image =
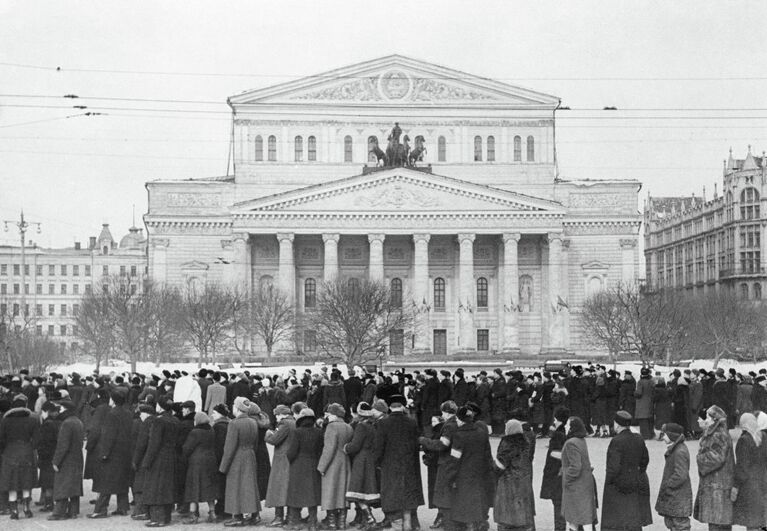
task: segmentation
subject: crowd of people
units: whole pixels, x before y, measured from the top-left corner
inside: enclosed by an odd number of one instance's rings
[[[674,370],[667,378],[644,367],[637,382],[629,371],[620,374],[592,363],[556,372],[486,371],[467,377],[462,369],[369,374],[358,368],[345,375],[335,367],[282,374],[164,371],[160,374],[31,375],[26,371],[0,378],[0,516],[33,518],[33,489],[41,489],[37,505],[52,521],[78,518],[84,479],[92,480],[93,508],[87,518],[129,517],[151,527],[165,527],[178,512],[184,524],[220,522],[229,527],[268,525],[261,518],[263,506],[275,509],[269,527],[295,529],[420,529],[417,510],[422,504],[438,511],[430,529],[483,531],[490,527],[490,511],[499,531],[534,531],[537,499],[533,486],[533,462],[537,438],[548,438],[539,499],[550,500],[556,529],[637,530],[652,523],[647,439],[665,440],[664,471],[654,509],[669,530],[689,530],[691,516],[717,530],[740,526],[756,531],[767,525],[767,370],[744,375],[734,371]],[[612,437],[607,450],[601,508],[587,438]],[[694,504],[686,440],[699,438],[697,495]],[[741,436],[734,445],[729,429],[740,426]],[[494,454],[489,440],[494,434],[501,438]],[[421,474],[421,462],[427,469],[425,497]],[[108,511],[114,495],[117,508]]]

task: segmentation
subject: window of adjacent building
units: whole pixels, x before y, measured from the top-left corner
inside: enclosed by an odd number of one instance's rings
[[[316,332],[313,330],[305,330],[304,333],[304,352],[316,352],[317,348],[316,339]]]
[[[55,334],[55,330],[54,325],[48,325],[48,335],[52,336]]]
[[[63,336],[67,336],[67,325],[60,325],[60,335]]]
[[[486,278],[482,277],[477,279],[476,288],[477,286],[477,308],[488,308],[488,282]]]
[[[73,287],[72,293],[75,295],[79,295],[79,284],[74,284]]]
[[[36,276],[42,276],[43,274],[43,266],[41,265],[37,265],[36,268]]]
[[[14,264],[13,267],[13,274],[17,276],[20,275],[20,265],[18,264]]]
[[[48,307],[48,316],[54,316],[55,314],[55,305],[51,304],[49,304]]]
[[[489,351],[489,329],[477,329],[477,351]]]
[[[740,211],[742,220],[760,219],[759,193],[754,187],[748,187],[741,192]]]
[[[400,329],[391,330],[389,334],[390,351],[390,355],[395,356],[402,356],[404,353],[404,330]]]
[[[55,285],[53,284],[49,284],[48,287],[48,294],[50,295],[54,295],[55,293]]]
[[[55,265],[49,265],[48,268],[48,275],[51,276],[55,276]]]
[[[62,304],[60,307],[60,315],[62,316],[66,316],[67,314],[67,306],[66,304]]]
[[[307,161],[313,162],[317,160],[316,136],[309,136],[307,140],[307,156],[308,154]]]
[[[72,308],[72,314],[75,316],[77,316],[79,312],[79,304],[75,303]]]
[[[86,294],[90,294],[92,290],[92,289],[90,284],[86,284],[85,287],[85,292]]]
[[[43,314],[43,305],[41,304],[36,304],[35,315],[38,316],[42,316]]]
[[[742,299],[747,300],[749,297],[749,288],[747,283],[742,283],[740,286],[740,295]]]
[[[27,295],[31,294],[30,293],[30,288],[29,284],[24,284],[24,293]]]
[[[135,295],[137,292],[137,284],[133,283],[130,286],[130,293],[131,295]]]
[[[446,140],[444,136],[438,136],[438,162],[446,162]]]
[[[0,294],[5,295],[7,294],[7,284],[1,284],[0,287]]]
[[[8,272],[7,264],[0,264],[0,275],[5,276],[7,276]]]
[[[444,312],[446,305],[446,296],[445,279],[439,277],[434,280],[434,303],[435,311]]]
[[[294,140],[294,158],[295,162],[303,162],[303,138],[300,136],[296,136]]]
[[[85,265],[84,268],[84,275],[86,276],[90,276],[91,274],[91,266],[89,265]]]
[[[277,161],[277,147],[276,143],[277,141],[275,136],[271,135],[268,139],[268,161]]]
[[[474,136],[474,161],[482,161],[482,140],[481,136]]]
[[[527,150],[527,161],[532,163],[535,159],[535,141],[533,136],[527,136],[527,142],[526,146]]]
[[[62,295],[66,295],[67,293],[67,284],[61,284],[60,289]]]
[[[42,325],[36,325],[36,330],[35,332],[37,336],[41,336],[42,334],[43,329]]]
[[[0,303],[0,317],[4,317],[7,313],[7,310],[8,308],[6,303]]]
[[[119,271],[119,273],[121,277],[125,277],[126,275],[127,269],[126,271],[126,266],[122,265],[121,264]]]
[[[60,266],[61,276],[66,276],[67,274],[67,265],[62,265]]]
[[[762,292],[761,283],[757,282],[756,282],[753,287],[753,293],[754,297],[752,297],[756,300],[761,300],[762,296]]]
[[[29,304],[25,304],[24,307],[24,316],[27,317],[30,315],[30,306]]]
[[[16,283],[14,283],[13,286],[13,294],[15,295],[19,295],[20,293],[20,284]]]
[[[102,275],[104,276],[108,276],[109,274],[109,266],[107,265],[103,265],[102,268]]]
[[[75,276],[79,276],[80,272],[79,265],[73,265],[72,270],[72,275]]]
[[[136,277],[137,275],[137,267],[136,265],[132,265],[130,268],[130,273],[131,277]]]
[[[433,332],[433,351],[434,355],[445,356],[447,353],[447,333],[446,329],[435,329]]]
[[[316,305],[316,283],[315,279],[311,278],[307,278],[304,283],[304,308],[314,308]]]
[[[489,136],[487,139],[487,162],[495,162],[495,140],[494,136]]]
[[[344,139],[344,162],[353,162],[353,141],[351,136],[347,135]]]
[[[73,325],[72,328],[72,335],[74,336],[78,336],[78,329],[77,325]],[[73,342],[72,345],[72,349],[76,351],[79,346],[77,342]]]
[[[514,157],[514,161],[517,162],[521,162],[521,151],[522,147],[521,146],[521,142],[522,140],[520,136],[515,136],[513,140]]]
[[[402,308],[402,283],[401,279],[397,278],[393,278],[390,283],[390,297],[391,305],[395,308]]]
[[[263,161],[263,140],[261,136],[257,135],[255,139],[255,161]]]
[[[14,303],[13,306],[12,311],[13,309],[13,316],[15,317],[19,316],[20,309],[20,305],[18,303]]]

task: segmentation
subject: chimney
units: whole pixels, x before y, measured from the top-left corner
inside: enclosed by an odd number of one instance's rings
[[[94,236],[90,236],[89,239],[89,250],[91,250],[95,249],[96,245],[96,237]]]
[[[77,241],[75,242],[74,243],[74,249],[77,250],[81,250],[81,242]]]

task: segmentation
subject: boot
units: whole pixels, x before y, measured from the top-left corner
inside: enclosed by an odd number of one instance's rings
[[[74,519],[78,518],[80,511],[80,496],[76,497],[70,497],[68,505],[68,514],[70,519]]]
[[[362,526],[364,522],[363,521],[363,517],[361,508],[355,504],[355,516],[353,520],[347,524],[349,528],[350,527],[355,527]]]
[[[346,521],[347,517],[347,509],[339,509],[336,511],[337,519],[336,526],[337,524],[337,529],[346,531],[347,525]]]
[[[40,510],[42,512],[52,512],[54,507],[53,499],[52,494],[45,494],[44,500],[44,504]]]
[[[440,511],[434,521],[430,526],[430,529],[441,529],[443,526],[443,518],[441,513]]]
[[[19,518],[18,501],[9,501],[10,515],[10,519],[13,520],[18,520]]]
[[[417,515],[417,510],[413,509],[415,510],[411,510],[411,530],[414,531],[420,531],[421,529],[420,522]]]
[[[328,510],[325,518],[319,527],[320,530],[337,530],[338,528],[337,510]]]
[[[372,513],[371,508],[367,507],[362,512],[362,522],[360,525],[360,529],[366,531],[374,531],[377,527],[377,523]]]
[[[307,524],[307,531],[318,531],[318,525],[316,509],[314,511],[310,511]]]
[[[23,511],[26,518],[32,518],[33,514],[30,507],[31,503],[31,498],[29,497],[23,499]]]

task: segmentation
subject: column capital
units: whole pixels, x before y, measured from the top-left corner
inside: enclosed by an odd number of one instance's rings
[[[476,235],[473,233],[460,233],[456,235],[460,244],[467,240],[471,242],[474,242]]]
[[[277,233],[276,236],[279,242],[285,241],[286,240],[292,243],[294,239],[294,233]]]
[[[628,248],[632,248],[636,247],[638,243],[637,239],[631,238],[628,238],[624,239],[620,239],[620,247],[623,249]]]
[[[417,243],[420,241],[427,243],[430,241],[430,234],[426,233],[414,233],[412,237],[414,242]]]
[[[332,241],[338,243],[338,242],[340,238],[340,234],[336,233],[323,233],[322,236],[323,242],[328,243],[326,242]]]
[[[519,233],[503,233],[502,236],[503,242],[506,243],[511,241],[518,242],[521,238],[521,234]]]
[[[550,232],[546,234],[547,238],[548,243],[558,242],[561,244],[561,243],[563,239],[563,233],[561,232]]]
[[[383,242],[385,239],[385,234],[377,233],[375,234],[368,234],[368,239],[369,243],[378,242]]]
[[[250,233],[233,233],[231,238],[232,242],[241,241],[243,241],[247,243],[250,237]]]

